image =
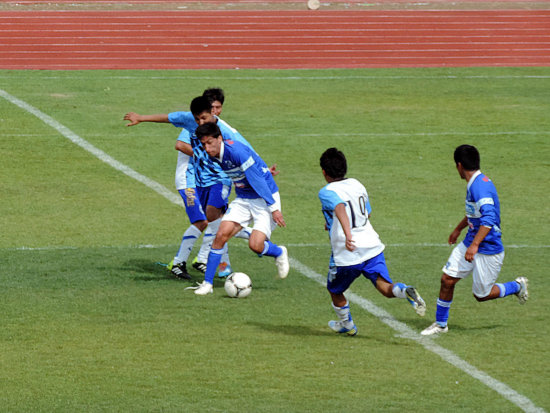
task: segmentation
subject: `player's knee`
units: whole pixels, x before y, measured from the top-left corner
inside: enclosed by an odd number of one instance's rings
[[[218,233],[215,237],[211,247],[213,249],[222,249],[225,245],[229,239],[229,237],[228,237],[223,234]]]
[[[441,288],[444,289],[450,289],[454,288],[454,286],[458,281],[458,279],[451,277],[446,274],[443,274],[441,280]]]
[[[203,220],[201,221],[197,221],[193,223],[194,226],[202,232],[205,230],[208,224],[208,222],[207,220]]]
[[[264,242],[260,242],[259,240],[250,238],[249,241],[249,248],[254,252],[258,254],[260,254],[263,252],[264,248]]]
[[[207,220],[208,222],[212,222],[218,219],[223,215],[221,209],[213,208],[207,208],[206,215]]]
[[[474,297],[478,302],[482,302],[486,301],[490,299],[490,294],[488,294],[484,296],[479,296],[475,294],[477,293],[472,293]]]

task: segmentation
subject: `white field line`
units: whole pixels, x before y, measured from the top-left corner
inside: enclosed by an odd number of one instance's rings
[[[452,352],[435,343],[433,339],[422,336],[412,329],[406,324],[397,320],[389,313],[385,310],[377,306],[370,301],[352,292],[346,295],[348,299],[376,317],[383,323],[387,325],[398,333],[400,337],[415,341],[429,351],[439,356],[445,361],[459,369],[492,389],[527,413],[528,412],[544,412],[545,410],[536,406],[527,398],[514,390],[505,384],[495,379],[459,357]],[[291,266],[307,277],[317,282],[323,286],[326,282],[326,277],[315,272],[294,258],[290,258]]]
[[[118,161],[103,151],[97,148],[45,113],[21,100],[0,89],[0,96],[13,104],[34,115],[46,124],[59,132],[63,136],[115,169],[140,182],[177,205],[181,202],[180,197],[175,194],[162,185],[139,173]]]
[[[407,325],[395,319],[391,314],[376,306],[368,300],[354,293],[349,293],[348,298],[355,303],[378,318],[379,320],[398,332],[401,337],[416,341],[425,348],[441,357],[445,361],[463,371],[495,391],[508,400],[526,412],[545,412],[545,410],[536,406],[527,398],[511,388],[461,359],[452,352],[436,344],[432,339],[421,336]],[[46,114],[21,100],[0,89],[0,96],[17,106],[35,116],[58,131],[63,136],[114,168],[152,189],[174,203],[179,204],[179,199],[165,187],[147,177],[136,172],[95,147]],[[323,285],[326,278],[315,272],[295,259],[290,257],[291,266],[305,276]]]

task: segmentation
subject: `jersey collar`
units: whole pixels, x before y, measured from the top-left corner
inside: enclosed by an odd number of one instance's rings
[[[467,189],[470,189],[471,186],[475,180],[481,173],[480,169],[479,171],[478,169],[472,176],[470,180],[469,180],[467,185]]]
[[[217,158],[220,163],[221,163],[223,158],[224,152],[224,147],[225,147],[223,139],[222,140],[220,150],[219,157]]]

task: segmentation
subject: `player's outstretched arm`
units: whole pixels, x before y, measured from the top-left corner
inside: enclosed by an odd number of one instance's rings
[[[130,112],[125,115],[123,119],[131,122],[125,126],[133,126],[143,122],[170,123],[168,118],[168,114],[141,115],[134,112]]]

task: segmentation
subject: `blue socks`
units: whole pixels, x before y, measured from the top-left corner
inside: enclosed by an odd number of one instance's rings
[[[439,298],[438,298],[437,302],[436,315],[436,321],[441,327],[445,327],[447,324],[447,320],[448,322],[450,308],[452,301],[446,301]]]
[[[211,249],[211,250],[208,256],[207,266],[205,274],[205,281],[211,284],[213,284],[214,277],[216,273],[218,267],[221,261],[225,248],[220,249]]]
[[[499,287],[500,291],[500,298],[510,295],[515,294],[520,291],[520,285],[515,281],[509,281],[511,282],[501,283],[500,283],[495,284]]]
[[[264,242],[264,249],[260,255],[262,256],[264,255],[273,257],[277,257],[281,255],[282,254],[282,250],[280,247],[268,240],[267,240],[265,241]]]
[[[397,298],[406,298],[406,293],[405,291],[407,287],[407,285],[403,283],[397,282],[399,283],[394,283],[392,290],[393,295]]]
[[[437,302],[436,317],[436,322],[442,327],[446,326],[448,321],[450,308],[452,301],[446,301],[438,298]],[[500,298],[518,293],[520,289],[520,285],[515,281],[511,281],[504,283],[498,283],[494,284],[500,289]]]

